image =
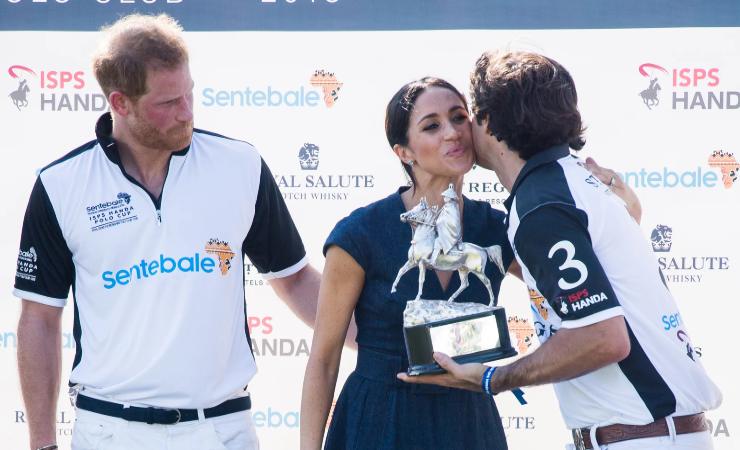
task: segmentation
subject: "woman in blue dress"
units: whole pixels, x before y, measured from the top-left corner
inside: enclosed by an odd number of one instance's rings
[[[337,224],[324,245],[326,259],[320,291],[312,348],[304,380],[301,410],[301,450],[320,450],[335,389],[343,344],[353,312],[356,320],[358,353],[356,368],[346,381],[334,409],[324,448],[333,450],[432,449],[449,450],[506,449],[507,445],[499,414],[492,397],[477,393],[435,386],[405,384],[395,376],[409,367],[403,337],[403,312],[407,301],[415,298],[418,288],[418,268],[402,277],[395,293],[391,293],[391,287],[399,269],[406,261],[412,234],[411,226],[400,222],[399,215],[415,206],[424,196],[430,205],[442,205],[442,193],[451,183],[456,187],[462,218],[462,240],[486,247],[496,244],[502,246],[504,267],[520,276],[507,239],[503,213],[490,207],[488,203],[462,197],[463,176],[474,166],[474,156],[470,121],[465,97],[447,81],[428,77],[403,86],[393,97],[386,110],[386,136],[413,183],[383,199],[356,210]],[[447,299],[461,284],[454,272],[428,273],[423,288],[423,299]],[[470,285],[455,301],[488,303],[489,297],[483,284],[476,277],[470,277]],[[494,263],[488,263],[485,270],[497,296],[503,276]],[[609,180],[608,169],[596,168],[603,172],[598,175]]]

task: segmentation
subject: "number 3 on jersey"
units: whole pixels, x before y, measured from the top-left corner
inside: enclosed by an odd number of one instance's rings
[[[557,268],[561,271],[568,269],[576,269],[579,273],[579,277],[576,281],[571,283],[562,278],[558,279],[558,286],[563,290],[568,290],[576,288],[586,280],[588,276],[588,270],[585,264],[579,260],[573,258],[575,253],[575,248],[572,242],[563,239],[552,246],[548,254],[548,258],[553,259],[553,257],[558,250],[564,250],[566,253],[566,257],[564,262]]]

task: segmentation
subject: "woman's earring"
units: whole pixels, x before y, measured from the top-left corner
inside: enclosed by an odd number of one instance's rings
[[[408,162],[407,160],[407,164],[412,167],[413,167],[414,163],[414,161],[413,160],[409,160]]]

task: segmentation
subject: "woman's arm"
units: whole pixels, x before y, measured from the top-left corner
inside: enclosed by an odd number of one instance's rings
[[[585,161],[586,168],[603,183],[610,187],[613,192],[625,202],[628,212],[635,220],[639,224],[641,220],[642,209],[639,199],[634,191],[630,188],[628,184],[623,181],[616,172],[610,169],[599,166],[593,158],[588,157]]]
[[[365,274],[362,268],[349,253],[336,245],[330,247],[326,255],[326,261],[319,290],[318,306],[311,350],[306,369],[303,385],[300,419],[300,450],[320,450],[322,443],[326,424],[334,393],[343,344],[352,315],[364,284]]]

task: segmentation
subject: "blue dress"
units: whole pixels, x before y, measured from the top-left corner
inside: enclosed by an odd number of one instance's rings
[[[394,295],[389,292],[398,271],[406,261],[412,235],[410,225],[400,222],[399,215],[406,210],[401,198],[404,187],[388,197],[353,212],[337,224],[325,243],[324,253],[334,244],[348,252],[365,271],[365,282],[355,310],[357,329],[358,356],[356,369],[347,379],[335,407],[324,449],[337,450],[379,450],[383,449],[424,450],[451,450],[506,449],[507,445],[500,417],[492,398],[483,394],[436,386],[407,384],[397,380],[396,374],[409,368],[404,342],[402,314],[407,301],[415,298],[418,290],[418,269],[412,269],[402,277]],[[508,267],[514,257],[507,239],[503,213],[492,208],[486,203],[465,198],[463,212],[463,240],[485,247],[496,244],[502,246],[504,267]],[[421,298],[428,299],[446,299],[460,286],[459,277],[454,273],[447,288],[444,292],[434,271],[428,270]],[[475,276],[469,276],[470,286],[460,294],[456,301],[488,303],[489,297],[483,284]],[[497,295],[503,278],[495,264],[489,261],[485,270]]]

